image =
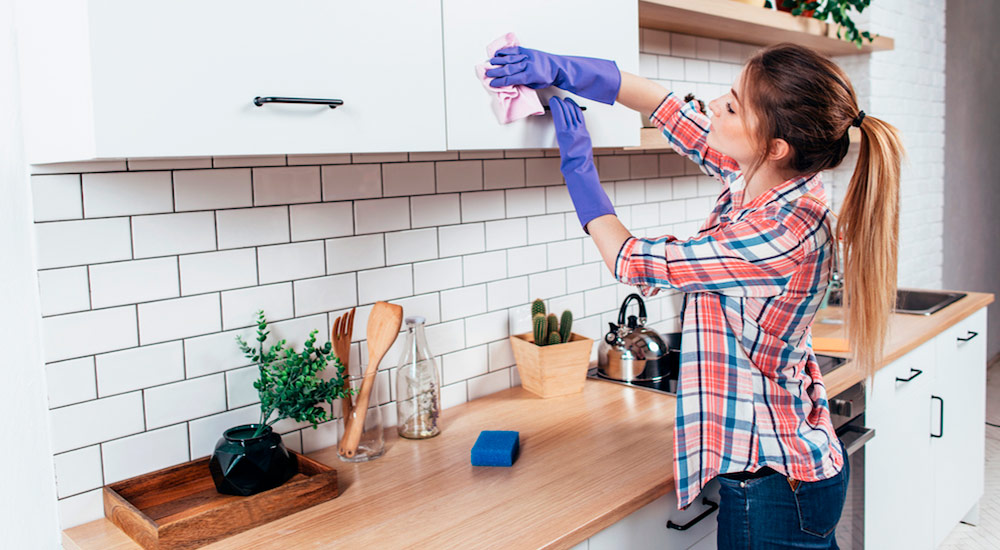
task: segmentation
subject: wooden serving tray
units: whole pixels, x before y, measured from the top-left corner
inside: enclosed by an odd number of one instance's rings
[[[299,472],[281,486],[249,496],[225,495],[217,492],[208,466],[210,456],[105,486],[103,492],[105,516],[146,550],[176,550],[196,548],[299,511],[338,496],[337,471],[332,468],[293,451],[289,451],[296,459]]]

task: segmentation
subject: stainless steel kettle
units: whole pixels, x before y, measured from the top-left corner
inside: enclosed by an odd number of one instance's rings
[[[609,323],[610,328],[599,348],[598,361],[598,374],[614,380],[625,381],[658,381],[669,374],[664,367],[667,365],[668,346],[659,333],[644,327],[647,320],[645,304],[640,295],[633,293],[626,297],[619,310],[618,324]],[[632,315],[626,320],[627,309],[632,299],[638,302],[639,316]]]

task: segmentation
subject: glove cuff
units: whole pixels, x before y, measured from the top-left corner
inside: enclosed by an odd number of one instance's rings
[[[565,68],[561,70],[553,84],[582,97],[610,105],[615,103],[621,84],[621,73],[615,61],[595,58],[575,57],[566,57],[567,62]]]

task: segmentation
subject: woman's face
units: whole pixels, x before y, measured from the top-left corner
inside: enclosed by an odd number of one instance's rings
[[[740,100],[742,71],[728,93],[710,102],[708,107],[711,111],[711,124],[710,131],[707,137],[707,145],[720,152],[735,159],[742,167],[748,165],[754,156],[753,149],[744,125],[744,119],[752,127],[752,119]]]

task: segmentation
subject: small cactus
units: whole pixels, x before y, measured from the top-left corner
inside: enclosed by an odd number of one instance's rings
[[[573,321],[573,314],[568,310],[564,310],[561,316],[561,321],[559,327],[559,332],[562,342],[569,342],[571,334],[571,330]]]
[[[547,328],[548,333],[554,333],[552,332],[558,333],[559,329],[558,325],[559,323],[557,316],[553,313],[549,313],[547,319],[548,319]]]
[[[548,338],[547,319],[545,315],[540,313],[533,316],[533,334],[536,345],[543,346],[548,343]]]
[[[532,317],[538,314],[546,314],[546,308],[543,300],[539,299],[535,299],[532,304],[531,309],[532,313]]]
[[[558,332],[553,332],[549,334],[549,339],[548,343],[549,345],[553,345],[562,343],[560,336]]]

